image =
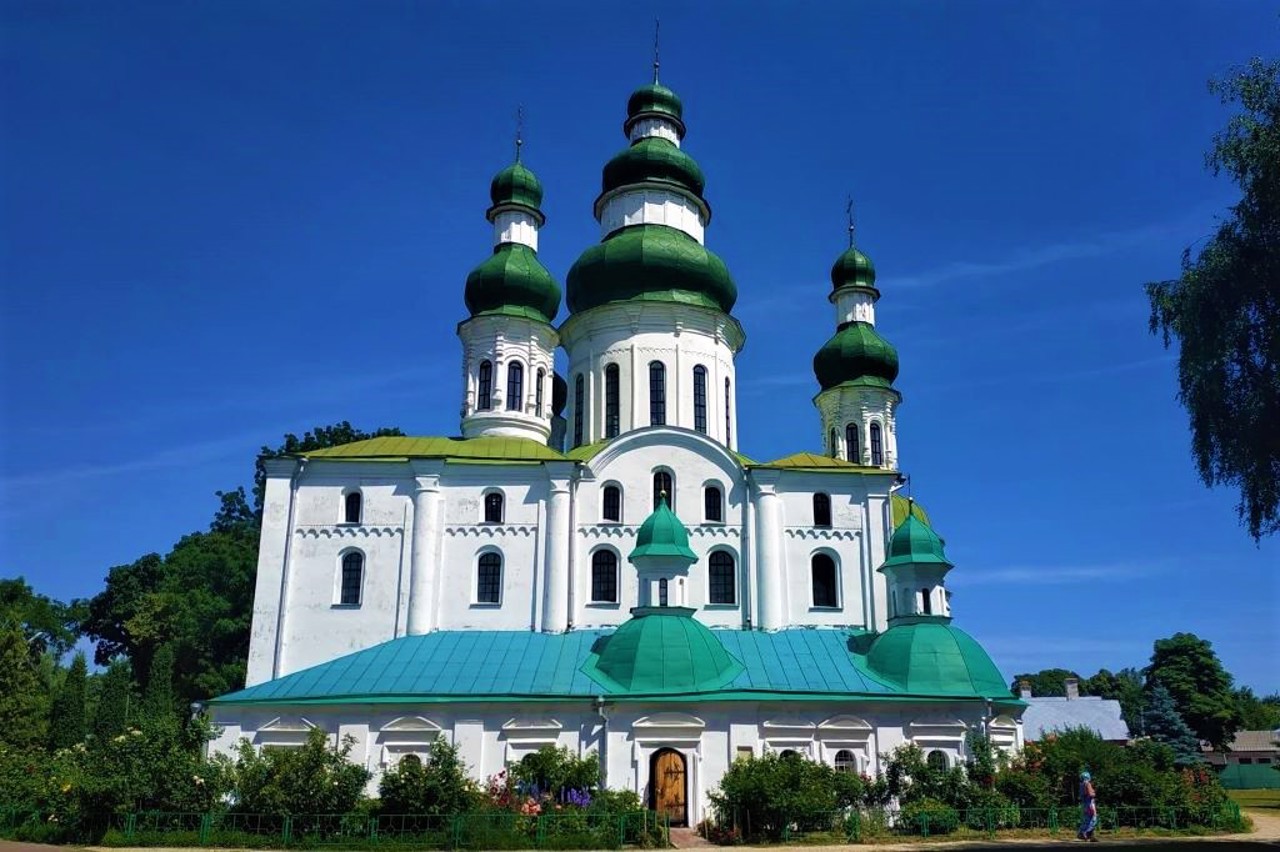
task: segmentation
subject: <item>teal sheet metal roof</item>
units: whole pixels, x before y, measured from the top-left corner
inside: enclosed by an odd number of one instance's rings
[[[731,629],[707,630],[722,646],[730,667],[721,670],[727,674],[741,664],[741,670],[731,680],[692,692],[650,692],[640,683],[628,691],[620,683],[608,688],[587,676],[588,661],[604,652],[613,630],[579,630],[557,635],[520,631],[445,631],[399,638],[287,676],[213,699],[213,705],[280,704],[415,703],[477,700],[515,702],[608,696],[617,699],[700,697],[706,700],[846,699],[854,694],[870,700],[908,700],[944,696],[951,699],[977,698],[994,693],[995,673],[973,691],[934,692],[897,682],[873,670],[862,653],[872,636],[860,631],[797,628],[772,633]],[[1001,703],[1019,704],[1004,686]]]
[[[713,692],[735,681],[744,666],[729,654],[715,633],[693,617],[695,609],[683,607],[640,607],[632,610],[633,617],[606,638],[589,657],[584,666],[586,673],[613,693],[635,694]]]
[[[1007,682],[980,644],[965,632],[938,618],[921,616],[903,621],[875,638],[865,659],[871,670],[906,693],[937,696],[958,695],[1007,700],[1009,692]]]

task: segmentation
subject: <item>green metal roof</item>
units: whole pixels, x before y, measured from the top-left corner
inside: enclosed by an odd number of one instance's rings
[[[698,559],[689,546],[688,532],[677,516],[669,507],[665,493],[659,498],[659,504],[641,525],[637,533],[636,546],[629,556],[629,560],[648,557],[677,557],[693,562]]]
[[[683,106],[681,100],[675,92],[655,80],[652,84],[644,85],[634,91],[628,99],[627,109],[628,117],[624,125],[624,133],[629,134],[634,123],[646,117],[655,116],[665,118],[677,125],[679,135],[683,137],[685,129],[682,119]]]
[[[543,188],[533,172],[518,161],[499,172],[492,180],[490,190],[490,198],[494,207],[507,204],[515,204],[527,207],[537,212],[543,198]]]
[[[765,463],[748,463],[750,467],[766,469],[801,470],[812,472],[831,472],[877,474],[886,474],[891,472],[880,468],[864,466],[846,460],[809,452],[799,452]]]
[[[623,632],[619,630],[577,630],[557,635],[526,631],[442,631],[400,638],[213,700],[214,705],[269,704],[422,703],[468,701],[534,701],[605,695],[619,699],[640,699],[649,693],[670,701],[682,699],[677,691],[645,693],[660,676],[663,690],[677,690],[678,675],[655,674],[642,662],[630,674],[635,690],[617,691],[621,684],[598,681],[587,673],[600,671],[586,663],[609,647],[606,640]],[[892,641],[872,654],[882,671],[872,667],[864,654],[874,635],[859,630],[794,628],[775,632],[706,628],[697,622],[680,626],[691,649],[709,636],[721,645],[730,667],[713,647],[706,651],[714,660],[688,663],[684,677],[698,686],[686,696],[727,700],[847,700],[854,696],[867,700],[918,700],[992,697],[1008,704],[1019,704],[977,643],[958,630],[942,625],[904,625],[891,629]],[[905,628],[937,626],[963,638],[968,656],[991,667],[980,679],[970,676],[968,693],[959,682],[940,683],[911,676],[911,665],[893,666],[884,658],[912,651],[913,641],[901,642]],[[742,669],[721,686],[713,686],[736,662]],[[905,668],[911,689],[893,680]],[[975,692],[974,683],[984,689],[1001,688],[988,697]]]
[[[866,658],[869,669],[906,693],[937,696],[956,695],[1006,699],[1010,695],[1007,683],[983,648],[970,636],[946,621],[935,618],[923,618],[917,622],[907,619],[874,638]]]
[[[532,439],[515,437],[480,437],[476,438],[388,436],[369,439],[300,454],[310,459],[361,460],[401,460],[413,458],[438,458],[459,461],[518,461],[533,462],[566,460],[565,456],[544,444]]]
[[[465,303],[472,316],[491,314],[520,315],[547,323],[551,322],[559,310],[561,295],[560,288],[548,270],[544,267],[531,247],[517,243],[501,243],[495,247],[492,255],[472,271],[467,277],[464,294]]]
[[[897,525],[888,545],[886,562],[877,570],[903,565],[918,564],[929,564],[951,566],[945,555],[943,541],[928,524],[918,520],[913,514],[906,517],[901,524]]]
[[[911,516],[927,525],[931,525],[929,517],[922,505],[896,493],[892,495],[891,502],[892,521],[895,528],[901,525],[905,521],[909,510]]]
[[[876,275],[874,266],[870,258],[852,245],[836,261],[831,270],[831,279],[834,289],[851,286],[874,290]]]
[[[866,378],[877,378],[890,385],[899,373],[898,356],[893,346],[881,336],[869,322],[850,322],[842,325],[813,358],[813,370],[823,390],[833,388],[845,382]]]
[[[586,674],[606,688],[609,693],[657,693],[713,691],[730,684],[745,668],[728,653],[712,631],[692,617],[695,609],[680,607],[639,607],[632,610],[633,617],[597,645],[582,667]]]
[[[627,227],[613,233],[602,242],[587,248],[571,268],[566,279],[567,304],[571,312],[577,313],[610,302],[641,300],[671,302],[694,305],[730,312],[737,298],[736,285],[723,261],[683,231],[664,225],[647,224]]]
[[[701,199],[705,186],[705,176],[695,160],[670,140],[659,137],[646,137],[636,141],[612,158],[605,166],[602,173],[602,194],[627,185],[650,182],[667,183],[686,189]]]

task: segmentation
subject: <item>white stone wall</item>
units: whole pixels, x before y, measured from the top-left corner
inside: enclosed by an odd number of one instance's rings
[[[873,466],[871,431],[872,423],[878,424],[881,431],[882,462],[878,466],[888,470],[899,470],[900,466],[896,436],[896,409],[901,396],[892,389],[838,386],[821,392],[815,398],[822,424],[821,443],[827,453],[862,465]],[[857,426],[859,444],[851,459],[846,428],[851,423]],[[831,444],[833,432],[835,439],[834,449]]]
[[[666,225],[686,233],[700,244],[704,244],[708,208],[691,194],[649,186],[624,188],[604,196],[600,199],[598,211],[602,239],[622,228],[633,225],[650,224]]]
[[[550,325],[521,317],[497,316],[478,316],[459,324],[458,332],[463,348],[462,370],[463,394],[460,414],[464,438],[495,435],[531,438],[546,443],[550,437],[552,422],[552,386],[557,335]],[[523,369],[522,398],[512,407],[507,395],[509,370],[512,363],[519,363]],[[479,395],[481,366],[485,361],[491,365],[490,403],[487,409],[481,408]],[[539,369],[543,371],[541,405],[539,410],[537,377]]]

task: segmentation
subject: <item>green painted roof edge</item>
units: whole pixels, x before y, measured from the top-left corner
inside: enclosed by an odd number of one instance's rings
[[[384,436],[296,454],[292,456],[312,460],[338,461],[405,460],[416,458],[444,459],[455,463],[535,463],[572,460],[564,454],[532,439],[509,437],[462,438],[454,436]],[[515,452],[506,452],[498,448],[519,449]],[[369,445],[367,450],[360,449],[360,445]],[[469,447],[476,452],[465,452]]]
[[[812,472],[858,473],[868,475],[896,475],[896,470],[856,464],[843,459],[833,458],[824,454],[807,451],[800,451],[764,463],[754,462],[745,463],[744,467],[785,470],[800,470]],[[823,460],[821,464],[815,463],[800,463],[792,461],[806,456]]]
[[[872,693],[759,690],[740,689],[735,690],[682,693],[622,693],[548,696],[538,695],[506,695],[444,694],[428,696],[405,694],[346,696],[277,700],[267,698],[240,700],[210,699],[205,704],[220,706],[315,706],[369,704],[430,704],[453,703],[485,704],[504,703],[564,703],[577,701],[594,702],[599,699],[612,703],[659,701],[691,702],[696,701],[751,701],[768,700],[791,701],[859,701],[883,703],[942,703],[989,702],[1000,707],[1026,707],[1027,703],[1013,696],[917,695]]]

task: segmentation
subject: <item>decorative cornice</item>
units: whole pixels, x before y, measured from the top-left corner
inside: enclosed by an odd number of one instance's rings
[[[476,524],[474,525],[447,526],[443,529],[447,536],[461,537],[490,538],[523,536],[527,537],[536,533],[537,525],[501,524]]]
[[[397,526],[339,525],[316,525],[300,526],[295,529],[295,535],[307,538],[358,538],[383,537],[403,535],[405,528]]]
[[[856,529],[840,529],[805,527],[788,527],[783,531],[788,538],[797,539],[822,540],[839,540],[852,541],[858,539],[860,532]]]

